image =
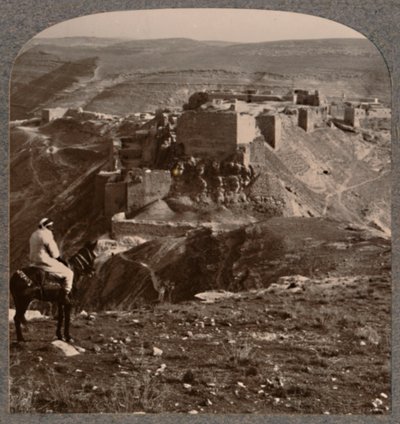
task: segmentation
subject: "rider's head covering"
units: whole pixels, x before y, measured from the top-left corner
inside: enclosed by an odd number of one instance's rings
[[[53,221],[51,219],[47,218],[44,218],[40,220],[39,224],[39,228],[48,228],[52,226],[53,225]]]

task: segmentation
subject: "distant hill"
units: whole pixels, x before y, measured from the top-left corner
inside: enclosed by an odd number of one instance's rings
[[[380,54],[373,44],[364,39],[337,39],[284,41],[246,44],[184,39],[134,40],[87,37],[72,37],[51,39],[35,38],[23,49],[23,53],[16,59],[11,84],[11,104],[15,112],[11,119],[27,118],[39,107],[74,106],[79,105],[90,109],[112,113],[126,114],[166,106],[181,106],[183,100],[194,91],[223,87],[245,88],[250,86],[271,89],[277,92],[295,88],[319,88],[329,96],[376,96],[387,102],[390,98],[390,86],[387,68]],[[44,86],[40,89],[48,93],[32,102],[30,94],[41,76],[50,82],[53,78],[66,81],[55,86]],[[87,59],[96,60],[96,66],[87,74],[75,73],[73,64]],[[29,104],[24,106],[24,97]]]

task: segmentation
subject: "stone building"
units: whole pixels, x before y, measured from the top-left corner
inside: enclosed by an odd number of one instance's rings
[[[221,91],[217,90],[215,91],[211,91],[207,93],[208,100],[218,100],[233,101],[237,100],[244,101],[250,103],[254,102],[277,101],[283,101],[283,97],[279,95],[274,94],[271,92],[263,92],[261,93],[253,89],[249,89],[242,92],[226,91]]]
[[[43,125],[49,123],[50,121],[64,117],[67,112],[68,109],[64,108],[45,108],[47,109],[42,109],[41,118],[41,124]]]
[[[328,116],[328,106],[323,106],[321,107],[305,107],[299,109],[298,118],[298,126],[305,130],[303,131],[309,132],[313,131],[315,128],[319,127],[324,126]]]
[[[222,161],[236,153],[238,145],[245,145],[250,143],[257,135],[259,131],[254,117],[245,113],[238,113],[235,111],[198,110],[200,111],[188,111],[182,114],[178,120],[176,133],[177,139],[177,143],[183,144],[186,155],[196,157],[213,159]]]
[[[346,105],[344,111],[344,120],[345,124],[350,125],[354,127],[360,127],[360,121],[366,118],[366,110],[360,107],[355,107],[352,105]]]
[[[131,136],[120,137],[119,158],[123,169],[129,169],[141,166],[149,166],[154,162],[156,153],[155,129],[141,129],[135,131],[135,133]]]
[[[128,171],[121,172],[121,170],[115,171],[102,171],[96,176],[95,187],[94,206],[98,209],[102,211],[104,216],[108,218],[119,212],[124,212],[131,216],[138,210],[156,200],[161,199],[167,195],[171,186],[171,178],[170,171],[160,170],[152,170],[140,168],[134,168]]]
[[[261,114],[256,118],[257,124],[265,140],[273,149],[277,149],[280,147],[282,130],[281,119],[278,114]]]
[[[169,193],[172,181],[172,178],[169,170],[153,170],[140,168],[136,168],[129,171],[126,182],[126,207],[125,209],[128,215],[134,214],[138,210],[156,200],[164,198]]]
[[[308,90],[296,89],[294,92],[296,96],[295,98],[296,100],[296,104],[300,105],[317,106],[324,106],[328,103],[327,102],[326,98],[317,90],[316,90],[312,93]]]

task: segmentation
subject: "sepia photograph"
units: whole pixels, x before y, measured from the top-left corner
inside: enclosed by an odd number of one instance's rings
[[[44,29],[24,45],[15,60],[10,79],[9,130],[9,284],[9,412],[16,414],[209,414],[298,415],[391,415],[391,286],[391,80],[385,60],[375,45],[360,33],[333,20],[292,12],[246,9],[177,8],[99,13],[67,20]]]

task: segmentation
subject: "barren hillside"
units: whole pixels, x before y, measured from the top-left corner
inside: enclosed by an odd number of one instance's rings
[[[117,39],[73,38],[69,39],[34,39],[24,50],[15,63],[11,85],[13,119],[25,118],[35,111],[35,106],[73,106],[78,104],[90,110],[124,114],[149,110],[159,107],[179,107],[188,95],[195,91],[220,87],[255,87],[283,91],[296,87],[318,88],[330,96],[376,96],[388,102],[390,89],[387,69],[378,51],[369,41],[352,39],[293,41],[245,44],[213,43],[184,39],[148,40],[136,40],[122,41]],[[41,89],[40,78],[55,80],[35,102],[21,109],[21,100],[29,91]],[[90,58],[92,63],[82,72],[81,63],[87,63]],[[77,69],[71,74],[70,67]]]

